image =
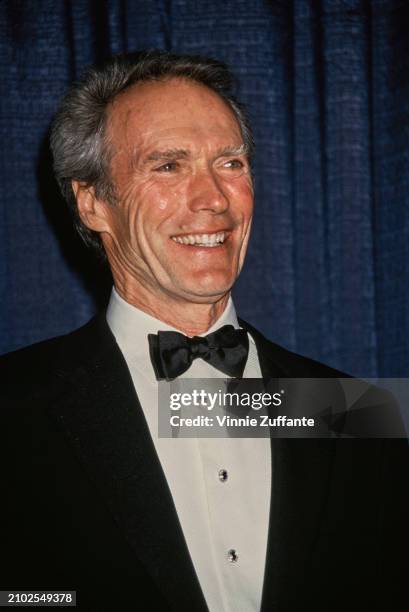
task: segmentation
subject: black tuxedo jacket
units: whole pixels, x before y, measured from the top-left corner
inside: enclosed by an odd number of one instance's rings
[[[0,590],[76,590],[80,610],[205,612],[207,608],[182,533],[177,515],[125,362],[102,314],[79,330],[0,358],[1,386],[1,550]],[[408,447],[405,440],[277,439],[272,441],[273,478],[270,519],[262,612],[299,611],[312,604],[314,610],[407,610],[405,586],[408,567]],[[264,377],[334,377],[342,374],[276,346],[244,323],[255,339]]]

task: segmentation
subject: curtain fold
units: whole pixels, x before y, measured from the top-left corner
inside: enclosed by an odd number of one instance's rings
[[[0,5],[0,63],[2,78],[0,105],[1,164],[0,259],[0,353],[73,329],[85,322],[107,299],[111,279],[73,233],[71,222],[54,182],[47,142],[51,119],[68,84],[87,66],[116,53],[148,48],[160,48],[217,57],[229,63],[238,79],[238,97],[245,103],[254,126],[257,150],[255,164],[256,212],[247,263],[233,293],[239,314],[282,345],[358,376],[407,376],[409,351],[409,184],[408,173],[409,143],[409,5],[404,0],[327,0],[191,2],[184,0],[74,0],[4,0]]]

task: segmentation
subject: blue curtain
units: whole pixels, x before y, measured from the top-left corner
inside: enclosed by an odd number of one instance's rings
[[[230,64],[239,80],[239,97],[246,104],[255,129],[257,152],[255,163],[256,219],[246,266],[235,289],[236,306],[241,316],[261,329],[271,339],[291,349],[359,376],[408,376],[409,353],[409,177],[409,7],[406,0],[275,0],[209,0],[201,2],[181,0],[4,0],[0,4],[0,59],[2,90],[0,106],[1,165],[0,284],[0,353],[71,330],[87,321],[107,299],[111,279],[76,238],[52,176],[47,140],[50,122],[62,94],[84,67],[114,53],[154,47],[218,57]]]

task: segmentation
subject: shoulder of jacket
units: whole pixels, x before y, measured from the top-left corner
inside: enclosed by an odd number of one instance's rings
[[[349,378],[351,375],[313,359],[296,353],[284,347],[269,340],[259,331],[251,325],[239,318],[239,321],[243,328],[247,330],[253,338],[257,346],[258,350],[260,350],[272,360],[278,363],[281,369],[285,371],[289,377],[303,377],[307,378],[311,377],[320,378]]]
[[[50,381],[54,379],[61,363],[67,358],[74,364],[81,358],[81,348],[87,341],[91,329],[95,327],[96,318],[94,318],[85,325],[71,332],[27,346],[0,356],[0,392],[3,396],[10,392],[14,395],[30,394],[37,388],[44,388]]]

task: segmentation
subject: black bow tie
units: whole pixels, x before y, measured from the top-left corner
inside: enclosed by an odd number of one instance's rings
[[[203,337],[195,336],[191,338],[177,332],[160,331],[156,334],[148,334],[151,360],[158,380],[163,379],[172,380],[185,372],[196,358],[201,358],[227,375],[236,378],[242,377],[247,358],[249,345],[247,331],[240,329],[236,329],[231,325],[225,325],[218,330]]]

